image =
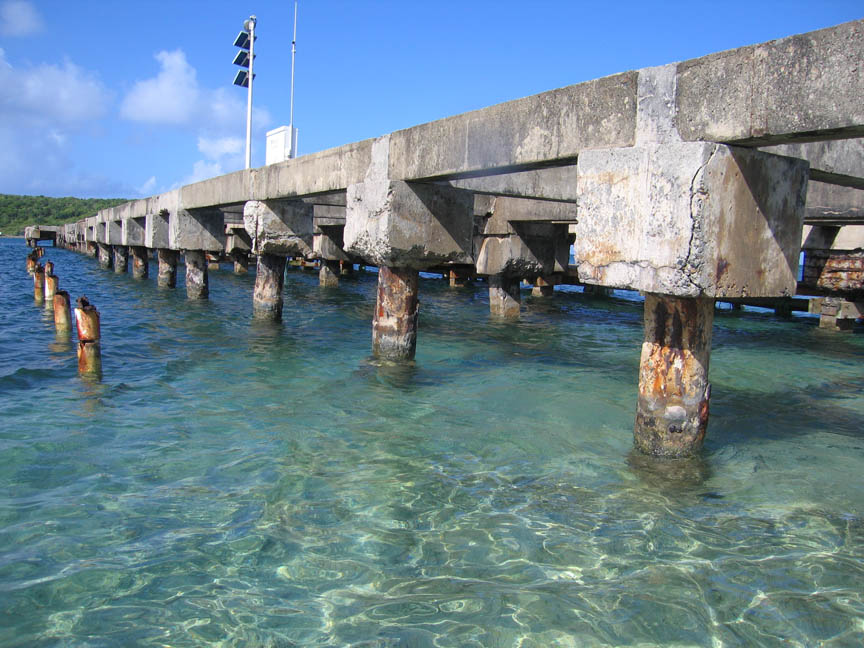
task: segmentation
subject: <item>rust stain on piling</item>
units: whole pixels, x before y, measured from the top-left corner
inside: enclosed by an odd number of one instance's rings
[[[389,359],[411,359],[415,356],[416,344],[417,324],[419,312],[418,287],[418,271],[406,268],[394,268],[382,266],[379,270],[376,311],[373,320],[373,353],[379,357]]]
[[[714,300],[647,295],[645,305],[645,337],[640,364],[638,401],[634,437],[637,448],[646,453],[659,456],[678,457],[691,454],[701,447],[707,427],[710,393],[710,386],[707,379]]]

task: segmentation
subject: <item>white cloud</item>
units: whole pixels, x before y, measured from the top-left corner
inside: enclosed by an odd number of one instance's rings
[[[142,81],[138,81],[124,99],[121,106],[121,116],[129,120],[157,124],[188,124],[194,119],[199,108],[200,96],[195,69],[190,66],[183,51],[179,49],[171,52],[161,51],[155,57],[162,67],[156,77]]]
[[[245,144],[245,140],[237,137],[232,137],[210,138],[203,136],[198,136],[198,149],[207,159],[215,160],[228,155],[236,155],[244,151]]]
[[[182,179],[172,187],[172,189],[218,176],[224,174],[225,172],[219,162],[199,160],[194,163],[193,170],[191,174]]]
[[[8,0],[0,5],[0,35],[7,36],[26,36],[41,31],[44,25],[40,16],[32,4],[24,0]]]
[[[76,134],[90,131],[107,112],[112,101],[111,94],[96,76],[69,61],[58,64],[44,64],[15,67],[7,60],[5,52],[0,48],[0,193],[35,193],[88,196],[129,195],[129,189],[107,178],[82,172],[76,168],[73,146]]]
[[[154,190],[156,186],[157,181],[155,176],[151,176],[146,182],[136,189],[137,193],[142,196],[148,196],[152,195]]]
[[[13,67],[5,58],[5,53],[0,49],[0,116],[5,122],[13,121],[55,127],[62,126],[69,127],[99,118],[105,114],[111,99],[110,93],[97,78],[68,60],[59,65],[45,64],[18,69]],[[15,91],[9,92],[12,87]]]
[[[227,88],[206,89],[199,86],[196,71],[188,62],[184,50],[160,51],[155,56],[161,68],[155,77],[137,82],[123,100],[121,107],[121,116],[129,120],[153,124],[163,124],[204,128],[211,137],[220,137],[244,128],[246,112],[245,93],[231,94]],[[253,108],[253,126],[259,130],[265,128],[271,120],[267,110]]]

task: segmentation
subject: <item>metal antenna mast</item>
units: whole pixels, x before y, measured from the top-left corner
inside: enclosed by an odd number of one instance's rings
[[[294,77],[295,63],[296,47],[297,25],[297,8],[298,2],[295,0],[294,7],[294,21],[292,47],[291,78],[290,114],[289,126],[293,128],[294,108]],[[292,143],[292,149],[293,147],[293,141]]]

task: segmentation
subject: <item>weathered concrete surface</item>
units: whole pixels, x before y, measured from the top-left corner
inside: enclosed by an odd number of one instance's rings
[[[128,257],[129,255],[127,247],[122,245],[113,245],[114,262],[113,264],[115,273],[126,273],[128,270]]]
[[[803,236],[804,264],[800,288],[807,291],[831,294],[836,292],[838,297],[845,296],[854,299],[864,299],[864,225],[840,226],[805,226]]]
[[[121,220],[108,219],[104,222],[105,234],[105,240],[107,244],[114,246],[120,246],[124,245],[123,240],[123,224]]]
[[[864,58],[864,22],[860,20],[817,31],[719,53],[680,63],[678,67],[677,94],[678,129],[683,139],[746,143],[753,145],[792,142],[798,140],[864,136],[864,76],[861,72],[861,62]]]
[[[864,190],[856,188],[823,183],[811,179],[808,185],[805,219],[805,223],[810,224],[839,225],[864,224]]]
[[[853,302],[836,297],[810,299],[810,312],[820,314],[819,328],[834,331],[851,331],[859,318],[864,318],[864,300]]]
[[[765,152],[804,159],[810,163],[810,179],[829,184],[864,189],[864,139],[857,139],[832,140],[815,142],[788,144],[760,148]],[[810,196],[808,190],[808,207]]]
[[[667,457],[679,457],[691,455],[701,448],[707,428],[709,410],[710,388],[708,377],[714,307],[713,299],[692,299],[646,294],[644,310],[644,339],[640,362],[638,395],[634,439],[637,449],[646,454]]]
[[[806,162],[751,150],[713,144],[668,142],[624,149],[587,151],[579,157],[579,221],[576,226],[575,258],[580,279],[586,283],[680,296],[784,296],[794,294],[808,170]]]
[[[520,279],[502,275],[488,276],[489,291],[490,313],[494,316],[509,319],[519,318],[521,307]]]
[[[206,256],[204,252],[200,250],[186,250],[184,255],[185,265],[185,279],[187,298],[196,300],[201,299],[207,299],[209,295],[209,281]]]
[[[253,195],[249,196],[248,200],[267,200],[344,190],[348,186],[362,181],[370,164],[371,151],[373,140],[364,140],[324,151],[307,155],[281,163],[266,166],[253,171],[254,186]]]
[[[146,216],[138,217],[128,218],[121,221],[121,226],[122,230],[121,241],[122,245],[129,246],[144,246],[146,243]]]
[[[313,258],[312,244],[313,240],[313,206],[299,201],[247,201],[244,207],[244,227],[252,240],[254,253],[287,256],[301,256],[307,258]]]
[[[415,354],[419,308],[418,291],[418,271],[410,268],[393,268],[381,266],[378,273],[378,286],[375,311],[373,321],[373,354],[377,357],[390,360],[412,360]]]
[[[281,319],[283,306],[283,294],[286,260],[286,256],[263,253],[258,256],[255,286],[253,296],[253,314],[257,318],[277,321]]]
[[[175,288],[176,284],[177,266],[179,254],[177,251],[166,248],[159,248],[157,251],[158,271],[157,280],[157,286],[165,288]]]
[[[203,209],[194,211],[184,210],[169,214],[169,248],[180,250],[193,250],[223,252],[225,245],[225,234],[224,217],[219,209]]]
[[[394,180],[428,179],[446,176],[464,176],[473,172],[524,167],[556,160],[572,160],[584,149],[632,146],[635,140],[636,89],[637,72],[628,72],[551,91],[395,132],[391,136],[392,142],[388,176]]]
[[[149,261],[147,248],[140,246],[132,246],[129,248],[132,258],[132,277],[138,279],[145,279],[149,277]]]
[[[372,153],[372,161],[363,182],[348,187],[344,236],[345,251],[363,258],[369,263],[380,266],[421,269],[445,262],[470,263],[472,259],[472,247],[474,198],[469,192],[434,185],[414,184],[391,180],[387,175],[390,145],[389,135],[375,141]]]

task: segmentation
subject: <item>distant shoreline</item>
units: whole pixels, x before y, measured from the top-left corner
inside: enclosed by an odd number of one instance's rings
[[[23,239],[26,237],[22,235],[8,235],[2,234],[4,235],[0,235],[0,238],[19,239]]]

